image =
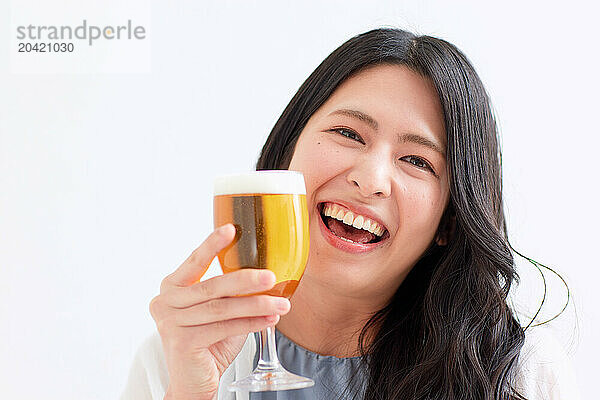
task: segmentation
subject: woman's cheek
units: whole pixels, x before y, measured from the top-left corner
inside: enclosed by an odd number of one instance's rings
[[[352,157],[345,152],[323,141],[317,141],[313,146],[309,146],[304,147],[305,151],[302,158],[302,170],[307,178],[307,184],[308,181],[317,186],[330,179],[341,171],[345,170],[351,161]]]
[[[417,226],[421,226],[423,230],[428,231],[432,230],[435,223],[441,216],[442,205],[440,204],[441,198],[439,191],[429,185],[421,184],[415,184],[407,188],[405,200],[405,208],[408,218],[416,223]]]

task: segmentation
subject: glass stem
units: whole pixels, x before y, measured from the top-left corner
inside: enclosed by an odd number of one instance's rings
[[[274,327],[268,327],[264,330],[260,331],[260,338],[259,359],[256,371],[267,372],[271,372],[279,370],[281,368],[277,354]]]

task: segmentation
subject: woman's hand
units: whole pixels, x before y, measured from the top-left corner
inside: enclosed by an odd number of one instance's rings
[[[218,252],[230,244],[235,235],[235,228],[229,223],[212,232],[176,271],[166,277],[161,283],[160,294],[150,302],[150,312],[156,323],[161,338],[170,379],[166,399],[216,399],[220,377],[241,350],[248,334],[276,324],[280,316],[289,312],[290,304],[287,299],[273,296],[261,295],[238,297],[234,296],[260,292],[271,289],[275,283],[275,276],[270,270],[244,269],[212,278],[202,282],[198,282]]]

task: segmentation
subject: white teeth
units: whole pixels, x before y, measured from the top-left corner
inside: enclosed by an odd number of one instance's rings
[[[354,216],[352,212],[347,212],[344,217],[343,220],[344,223],[348,225],[352,225],[353,224]]]
[[[324,212],[326,216],[332,216],[333,214],[333,206],[330,204],[326,204],[324,208]]]
[[[377,226],[373,228],[372,233],[376,235],[378,235],[379,229]]]
[[[366,219],[363,223],[363,225],[362,229],[364,229],[368,231],[370,231],[371,227],[371,221],[370,219]]]
[[[358,229],[362,229],[363,227],[363,223],[364,219],[363,216],[360,215],[355,218],[353,224],[352,222],[352,226],[353,226]]]
[[[334,218],[348,225],[353,226],[356,228],[366,230],[378,236],[382,236],[385,231],[385,228],[375,221],[361,215],[354,215],[354,213],[335,204],[326,203],[323,210],[323,215]]]

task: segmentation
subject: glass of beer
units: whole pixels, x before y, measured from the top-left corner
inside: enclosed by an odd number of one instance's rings
[[[290,298],[294,292],[303,274],[308,257],[309,241],[308,215],[304,177],[298,172],[285,170],[259,171],[218,177],[215,181],[214,190],[214,228],[230,222],[236,227],[235,237],[231,244],[217,254],[224,274],[244,268],[268,269],[274,272],[276,277],[276,284],[270,291],[259,293]],[[259,360],[256,368],[251,375],[233,383],[229,386],[230,391],[240,390],[253,392],[298,389],[313,386],[314,380],[290,373],[281,366],[277,356],[274,328],[270,327],[260,332]]]

